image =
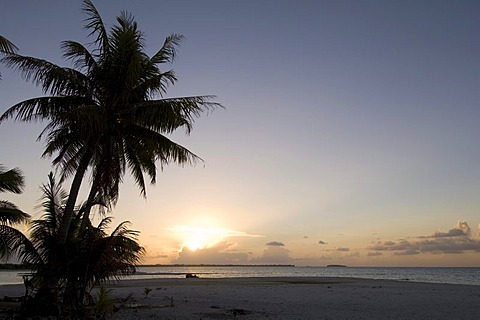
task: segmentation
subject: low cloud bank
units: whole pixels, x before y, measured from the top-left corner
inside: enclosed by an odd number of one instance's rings
[[[273,242],[269,242],[265,245],[270,246],[281,246],[281,247],[285,246],[285,244],[281,242],[275,241],[271,241]]]
[[[242,252],[236,252],[231,249],[235,244],[227,241],[223,241],[211,246],[200,249],[194,250],[185,247],[179,252],[179,256],[173,263],[186,264],[240,264],[247,263],[248,259],[248,253]]]
[[[480,241],[478,233],[475,238],[472,235],[471,229],[466,221],[459,221],[454,227],[446,232],[439,231],[427,236],[420,236],[415,238],[418,240],[404,240],[380,242],[370,246],[367,249],[377,253],[385,252],[391,252],[395,255],[415,255],[423,253],[429,253],[436,254],[440,253],[449,254],[460,254],[469,251],[480,252]]]
[[[173,263],[184,264],[288,264],[292,263],[292,259],[290,256],[290,250],[286,249],[284,242],[274,241],[267,243],[262,255],[256,258],[251,258],[251,253],[235,251],[236,243],[226,241],[222,241],[210,246],[196,250],[192,250],[185,246],[178,254],[178,258],[171,262]]]
[[[290,256],[290,250],[287,249],[281,246],[268,246],[264,251],[262,256],[252,260],[252,263],[259,264],[289,264],[292,262],[292,258]]]

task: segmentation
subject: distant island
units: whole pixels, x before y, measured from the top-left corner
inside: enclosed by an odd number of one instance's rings
[[[332,268],[330,267],[339,268],[347,268],[347,267],[346,265],[332,264],[331,265],[327,265],[327,268]]]

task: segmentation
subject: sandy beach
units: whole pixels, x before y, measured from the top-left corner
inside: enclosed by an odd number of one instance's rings
[[[296,319],[480,319],[480,286],[454,285],[340,278],[248,278],[194,279],[168,279],[124,280],[109,285],[110,295],[118,299],[115,310],[109,316],[113,319]],[[24,292],[21,285],[0,286],[0,296],[20,296]],[[152,289],[145,297],[145,288]]]

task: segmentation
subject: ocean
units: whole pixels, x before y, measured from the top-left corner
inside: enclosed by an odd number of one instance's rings
[[[474,268],[455,268],[445,267],[437,268],[411,267],[407,268],[403,267],[311,267],[286,266],[143,266],[138,268],[137,274],[125,277],[125,279],[173,278],[184,278],[187,273],[191,273],[203,278],[255,277],[345,277],[375,279],[381,279],[405,281],[435,283],[475,285],[480,285],[480,267]],[[5,284],[16,284],[23,283],[22,279],[22,275],[29,272],[27,270],[0,270],[0,285]]]

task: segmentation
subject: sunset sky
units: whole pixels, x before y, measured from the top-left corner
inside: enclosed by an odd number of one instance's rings
[[[192,167],[169,166],[159,173],[156,186],[148,186],[146,201],[128,175],[121,186],[119,203],[113,211],[114,223],[130,220],[132,229],[141,231],[141,242],[147,250],[144,263],[215,263],[262,264],[281,263],[307,265],[345,264],[355,266],[480,266],[480,1],[292,1],[274,0],[216,1],[96,0],[95,4],[109,28],[122,10],[132,13],[145,34],[147,53],[151,55],[161,47],[166,36],[176,33],[186,36],[173,67],[179,80],[168,92],[169,97],[214,94],[225,107],[199,118],[190,137],[179,131],[172,138],[206,160]],[[75,40],[85,44],[91,41],[84,28],[80,1],[25,0],[2,2],[0,13],[0,34],[15,43],[22,54],[46,59],[65,66],[71,65],[61,57],[60,41]],[[42,159],[43,142],[35,142],[45,123],[25,124],[10,121],[0,124],[0,163],[8,168],[20,166],[26,177],[27,187],[23,195],[0,194],[0,198],[10,200],[35,217],[41,216],[35,207],[41,195],[39,186],[46,181],[52,159]],[[43,94],[33,84],[25,82],[18,74],[0,64],[0,114],[17,102]]]

